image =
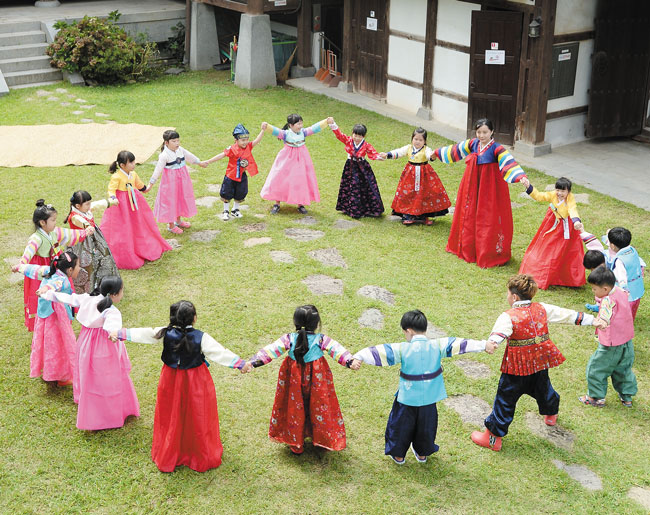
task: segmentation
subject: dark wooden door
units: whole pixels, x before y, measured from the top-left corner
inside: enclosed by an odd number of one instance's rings
[[[648,84],[648,77],[650,62],[650,3],[646,0],[618,0],[614,2],[599,0],[595,24],[595,38],[589,99],[589,106],[585,133],[587,137],[603,137],[628,136],[640,133],[644,125],[644,117]]]
[[[352,40],[351,49],[351,61],[350,66],[353,84],[356,91],[363,92],[378,98],[386,98],[386,78],[388,39],[387,15],[389,7],[389,0],[348,0],[353,2],[352,7],[351,32],[350,36]],[[376,30],[367,29],[367,18],[376,18]]]
[[[513,144],[515,133],[516,104],[518,84],[523,13],[507,11],[472,11],[471,43],[467,127],[469,137],[475,137],[474,124],[479,118],[489,118],[495,125],[495,139],[502,143]],[[500,51],[505,51],[504,64],[486,64],[486,50],[493,50],[494,42]]]

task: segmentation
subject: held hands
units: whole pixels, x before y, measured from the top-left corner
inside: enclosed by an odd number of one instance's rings
[[[387,153],[385,152],[381,152],[380,151],[379,156],[381,160],[386,160],[387,158]]]
[[[109,337],[113,342],[117,342],[118,340],[117,332],[115,331],[109,333]]]
[[[90,235],[94,234],[95,230],[96,229],[92,226],[89,226],[89,227],[85,229],[86,236],[90,236]]]
[[[202,161],[198,163],[197,163],[200,167],[205,168],[207,167],[209,163],[206,161]]]
[[[329,116],[331,117],[327,117],[326,121],[328,125],[332,125],[336,123],[335,122],[333,118],[333,117]]]
[[[362,361],[358,359],[354,358],[353,358],[349,368],[356,371],[360,369],[362,364]]]
[[[243,368],[239,371],[243,374],[244,374],[248,373],[252,371],[253,367],[252,363],[247,361]]]
[[[261,126],[261,130],[263,131],[267,129],[268,125],[268,123],[266,122],[262,122]]]
[[[19,272],[19,264],[15,264],[10,267],[13,274]]]
[[[584,227],[582,223],[578,221],[574,223],[574,229],[577,231],[583,231]]]
[[[37,296],[42,297],[49,288],[45,287],[47,288],[38,288],[35,292],[35,293]]]
[[[152,189],[153,185],[150,183],[148,183],[143,193],[147,193]]]
[[[497,344],[494,342],[488,340],[486,343],[486,345],[485,352],[489,354],[493,354],[497,348]]]
[[[524,177],[519,181],[524,185],[525,189],[528,189],[530,186],[530,182],[528,178],[526,177]]]
[[[600,330],[607,328],[609,324],[603,320],[599,318],[596,318],[593,323],[593,326],[597,328],[598,329],[602,329]]]

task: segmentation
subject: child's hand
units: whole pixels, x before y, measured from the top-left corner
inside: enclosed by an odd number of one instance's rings
[[[143,193],[147,193],[151,190],[153,185],[150,182],[146,187]]]
[[[493,342],[488,340],[486,343],[486,345],[485,352],[489,354],[493,354],[497,348],[497,344]]]
[[[530,186],[530,182],[528,178],[526,177],[524,177],[519,181],[524,185],[525,189],[528,189]]]
[[[386,160],[387,158],[387,153],[383,152],[381,152],[380,151],[379,156],[381,160]]]
[[[574,225],[574,229],[577,231],[583,231],[584,227],[582,223],[580,222],[575,222]]]
[[[326,121],[328,125],[333,125],[335,123],[333,117],[327,117]]]
[[[109,333],[109,337],[113,342],[117,342],[118,340],[117,332],[116,331],[112,331],[114,332]]]
[[[362,361],[358,359],[354,358],[353,359],[349,368],[356,371],[360,369],[362,364]]]
[[[15,273],[19,272],[19,264],[16,264],[11,266],[11,270],[14,274]]]
[[[95,230],[95,228],[91,226],[85,229],[86,236],[90,236],[90,235],[94,234]]]
[[[109,197],[108,202],[108,207],[114,206],[115,205],[119,205],[119,200],[115,197]]]
[[[202,161],[198,163],[200,167],[205,168],[208,166],[208,165],[207,161]]]
[[[248,372],[252,371],[253,367],[251,362],[246,362],[246,363],[242,369],[241,368],[241,373],[243,374],[250,373]]]
[[[262,122],[261,126],[261,130],[266,130],[268,126],[268,123],[266,122]]]
[[[604,329],[608,327],[608,323],[603,320],[599,318],[596,318],[593,323],[593,326],[597,328],[598,329]]]
[[[43,295],[47,290],[48,289],[44,289],[38,288],[35,292],[35,293],[38,297],[42,297]]]

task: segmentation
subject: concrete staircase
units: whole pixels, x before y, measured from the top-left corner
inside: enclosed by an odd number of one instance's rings
[[[63,80],[63,76],[61,71],[50,66],[50,57],[46,55],[45,51],[48,45],[45,33],[42,29],[41,21],[0,24],[0,71],[9,89],[13,89],[51,84]]]

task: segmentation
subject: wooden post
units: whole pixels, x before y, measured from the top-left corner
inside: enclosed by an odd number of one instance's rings
[[[186,0],[186,7],[185,32],[185,39],[184,60],[183,58],[184,63],[189,63],[190,59],[191,21],[191,0]]]
[[[424,70],[422,92],[422,108],[431,109],[432,105],[433,81],[433,74],[436,34],[438,0],[429,0],[427,3],[426,24],[424,64]]]
[[[299,67],[308,68],[312,66],[311,48],[312,8],[312,0],[302,0],[300,9],[298,13],[297,28],[297,63]]]
[[[247,14],[256,15],[264,14],[263,6],[264,4],[264,0],[248,0],[247,5]]]

